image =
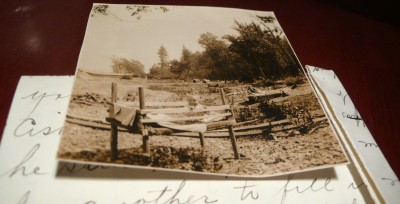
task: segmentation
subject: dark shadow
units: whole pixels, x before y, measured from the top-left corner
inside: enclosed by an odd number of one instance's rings
[[[287,180],[289,175],[282,175],[266,177],[235,176],[220,174],[213,174],[201,172],[178,172],[175,170],[147,167],[140,167],[130,168],[122,166],[102,166],[95,163],[87,164],[82,164],[66,162],[58,162],[56,177],[66,177],[70,179],[121,179],[125,180],[129,179],[136,180],[266,180]],[[313,170],[301,173],[295,173],[294,179],[306,180],[313,179],[320,179],[327,178],[336,179],[337,176],[334,168],[327,168],[325,169]]]

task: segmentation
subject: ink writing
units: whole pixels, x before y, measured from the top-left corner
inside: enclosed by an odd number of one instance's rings
[[[336,94],[341,97],[343,102],[343,105],[346,105],[346,102],[348,95],[347,93],[342,93],[342,91],[340,91]]]
[[[378,147],[376,143],[371,143],[363,141],[358,141],[359,143],[363,143],[365,147]]]
[[[360,188],[364,186],[366,186],[363,182],[359,184],[358,185],[353,182],[351,182],[349,186],[348,185],[347,189],[354,189],[355,190]]]
[[[279,192],[282,191],[281,204],[285,203],[285,201],[287,197],[290,192],[294,191],[300,194],[308,191],[313,192],[323,191],[330,192],[334,190],[334,188],[333,187],[329,187],[330,181],[331,183],[331,178],[329,177],[325,179],[325,181],[322,186],[317,184],[318,179],[314,178],[310,185],[302,189],[298,185],[294,185],[292,188],[291,186],[293,182],[292,181],[294,175],[289,175],[289,176],[286,183],[283,187]]]
[[[64,96],[61,94],[54,94],[40,93],[40,91],[37,91],[33,93],[23,97],[20,99],[31,99],[36,102],[33,108],[29,113],[27,117],[29,117],[37,108],[43,100],[43,99],[48,98],[53,98],[53,100],[64,99],[62,98],[67,98],[70,96]]]
[[[342,116],[345,118],[351,119],[354,120],[361,120],[363,119],[359,117],[361,116],[348,114],[344,112],[342,112]]]
[[[30,194],[32,192],[28,191],[25,193],[24,193],[20,200],[19,199],[18,204],[24,204],[28,203],[28,198],[29,200]]]
[[[382,178],[382,180],[384,180],[389,181],[391,186],[395,186],[397,184],[395,183],[400,183],[400,181],[395,179],[386,178]]]
[[[241,189],[241,197],[240,197],[242,201],[247,199],[250,196],[251,199],[256,200],[260,197],[259,196],[258,192],[255,192],[251,190],[248,190],[251,188],[256,186],[254,185],[247,185],[247,180],[244,185],[245,186],[235,187],[233,188],[236,189]]]
[[[58,170],[58,173],[66,172],[72,174],[74,174],[83,171],[93,171],[101,169],[106,169],[111,168],[105,166],[97,165],[83,164],[85,165],[73,163],[61,163],[61,165]]]
[[[14,131],[14,136],[16,137],[29,136],[33,136],[40,135],[40,134],[45,136],[50,135],[54,133],[58,133],[58,135],[60,135],[62,131],[62,127],[54,128],[53,128],[49,126],[42,128],[38,130],[36,129],[37,123],[35,119],[31,118],[26,118],[18,125]]]
[[[37,91],[33,93],[23,97],[20,99],[32,99],[35,103],[33,108],[29,113],[27,117],[28,117],[38,108],[42,101],[46,98],[53,98],[53,100],[57,100],[69,97],[70,96],[64,96],[61,94],[54,94],[40,93],[40,91]]]
[[[170,188],[167,184],[163,189],[159,190],[151,191],[146,192],[155,196],[151,198],[145,198],[145,197],[138,199],[134,202],[132,203],[137,204],[148,204],[152,203],[157,204],[161,203],[162,204],[181,204],[204,203],[215,203],[219,201],[216,199],[211,199],[206,195],[198,196],[192,195],[194,194],[187,196],[182,196],[181,193],[185,188],[186,182],[186,180],[183,180],[177,189]],[[98,203],[94,200],[83,202],[93,204]],[[124,203],[128,203],[126,202],[121,202]]]
[[[342,112],[342,117],[345,118],[356,121],[357,128],[358,127],[360,127],[360,124],[362,121],[363,127],[367,127],[366,126],[363,120],[360,116],[357,110],[355,109],[354,108],[354,112],[355,113],[351,114],[344,112]]]
[[[47,173],[41,171],[40,167],[37,166],[32,169],[33,170],[28,171],[27,163],[33,158],[36,153],[40,148],[40,144],[36,144],[31,148],[22,160],[14,167],[2,174],[0,176],[8,175],[9,178],[13,177],[15,175],[20,172],[22,176],[38,175],[42,175]]]

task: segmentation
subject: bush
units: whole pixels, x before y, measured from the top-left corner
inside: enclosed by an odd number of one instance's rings
[[[241,122],[253,120],[262,118],[263,116],[263,115],[258,107],[258,106],[251,105],[247,105],[245,106],[241,106],[233,110],[235,114],[235,119],[237,122]]]
[[[249,121],[250,120],[260,120],[269,119],[273,121],[285,119],[286,118],[285,113],[280,105],[277,104],[267,98],[263,97],[255,97],[251,103],[253,103],[243,106],[239,107],[239,108],[234,110],[235,112],[235,118],[237,122]]]
[[[264,98],[261,98],[262,100],[259,105],[259,107],[261,111],[266,117],[266,118],[271,119],[275,121],[277,120],[281,120],[286,118],[286,115],[284,111],[281,106],[268,99]]]
[[[192,165],[192,169],[196,171],[203,171],[210,168],[210,164],[208,161],[208,157],[206,153],[202,150],[199,151],[201,152],[195,152],[197,151],[192,152],[191,157]]]
[[[284,111],[286,116],[289,121],[298,127],[298,131],[302,134],[307,134],[311,130],[317,125],[314,121],[311,115],[307,109],[306,107],[307,107],[305,103],[301,102],[302,103],[292,104],[288,103],[284,105],[283,111]]]

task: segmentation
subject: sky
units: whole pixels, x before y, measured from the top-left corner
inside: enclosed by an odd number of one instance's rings
[[[221,37],[228,34],[233,35],[237,35],[237,33],[233,28],[235,18],[240,23],[249,23],[255,20],[255,15],[272,16],[273,12],[265,12],[236,9],[215,8],[209,7],[179,7],[175,6],[167,7],[169,11],[163,13],[158,6],[151,7],[151,12],[142,13],[140,20],[135,16],[131,16],[125,5],[110,5],[107,11],[108,15],[103,15],[97,14],[89,19],[77,67],[89,71],[108,73],[112,72],[111,65],[112,67],[111,58],[114,57],[138,60],[145,66],[146,73],[153,65],[159,62],[159,58],[157,52],[162,44],[168,52],[169,60],[175,59],[179,60],[183,46],[192,51],[202,51],[203,49],[198,43],[198,39],[202,33],[210,32],[216,36]],[[274,26],[281,27],[276,22]]]

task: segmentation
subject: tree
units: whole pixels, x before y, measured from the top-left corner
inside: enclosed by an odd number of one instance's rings
[[[128,5],[125,7],[127,11],[129,11],[131,16],[134,17],[136,17],[137,20],[140,20],[142,18],[142,14],[152,12],[152,9],[157,10],[159,10],[164,13],[168,12],[169,10],[166,6],[153,7],[142,5]],[[122,20],[116,15],[112,14],[112,12],[109,12],[109,6],[105,4],[101,4],[97,5],[94,5],[92,10],[91,17],[95,17],[97,15],[107,16],[110,15],[118,19]]]
[[[162,79],[170,79],[178,77],[168,69],[164,70],[163,71],[159,65],[160,64],[154,64],[150,69],[149,77],[151,78]]]
[[[149,74],[151,78],[161,78],[161,70],[160,66],[159,66],[156,64],[154,64],[150,69],[149,71],[151,72]]]
[[[247,77],[251,77],[260,76],[265,79],[274,79],[283,77],[285,74],[285,69],[290,63],[278,44],[282,42],[279,36],[275,36],[270,30],[261,28],[260,25],[253,22],[248,24],[235,21],[235,25],[234,29],[238,31],[239,35],[235,36],[230,35],[226,37],[231,43],[229,47],[229,50],[237,55],[246,66],[241,68],[251,69],[251,71],[249,70],[252,76],[248,75]]]
[[[145,75],[144,66],[141,62],[132,59],[130,60],[124,58],[120,58],[114,57],[110,60],[112,60],[112,69],[114,73],[131,74],[132,74],[135,76],[139,76],[143,77]]]
[[[158,54],[160,60],[159,64],[160,68],[160,74],[162,78],[164,73],[165,74],[166,74],[168,69],[169,69],[168,56],[168,54],[166,49],[162,44],[158,50],[157,54]]]
[[[286,72],[290,75],[296,75],[301,73],[300,70],[301,65],[299,63],[296,59],[295,53],[293,51],[288,41],[285,37],[282,37],[283,31],[279,28],[274,25],[276,24],[273,24],[276,19],[274,17],[270,16],[260,16],[258,15],[256,16],[259,21],[261,25],[263,25],[267,32],[268,32],[273,36],[278,53],[280,55],[280,59],[284,59],[285,62],[280,62],[283,63],[287,63],[286,66]],[[269,26],[266,24],[269,24],[273,26]]]
[[[192,54],[190,50],[189,50],[184,46],[183,45],[181,59],[180,58],[180,63],[184,71],[186,71],[186,79],[188,79],[190,72],[193,68],[193,60],[191,56]]]
[[[178,60],[174,59],[175,60],[170,61],[170,71],[173,73],[178,75],[178,78],[181,78],[182,75],[185,70],[183,65]]]
[[[151,8],[150,6],[140,5],[129,5],[125,8],[129,11],[131,11],[131,16],[136,16],[139,21],[141,18],[141,13],[145,13],[152,12]],[[162,6],[158,7],[153,8],[156,10],[160,10],[165,13],[170,10],[166,7]]]
[[[174,74],[170,71],[170,63],[168,59],[168,53],[166,49],[163,45],[161,45],[157,52],[157,53],[159,57],[159,61],[158,63],[153,65],[150,70],[150,77],[154,78],[163,79],[175,78]]]
[[[175,78],[178,77],[178,78],[182,78],[184,74],[187,81],[190,78],[209,78],[210,74],[208,66],[210,64],[208,59],[206,55],[203,54],[205,53],[199,52],[193,52],[188,49],[184,46],[182,48],[182,53],[179,61],[175,59],[170,61],[170,72],[176,74]]]
[[[204,55],[202,59],[209,62],[208,67],[212,68],[211,72],[213,76],[212,78],[219,79],[233,79],[236,75],[236,71],[232,62],[232,58],[233,56],[229,49],[229,45],[227,41],[223,39],[217,39],[219,38],[211,33],[203,33],[197,42],[205,48]]]

